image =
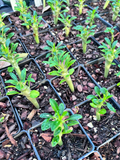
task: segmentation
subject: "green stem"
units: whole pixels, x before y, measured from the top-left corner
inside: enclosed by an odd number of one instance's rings
[[[108,0],[107,0],[104,5],[103,10],[104,8],[105,10],[108,5],[110,1]]]
[[[97,121],[100,121],[101,115],[100,117],[100,113],[98,113],[99,111],[99,109],[100,108],[96,109],[96,115]]]
[[[34,33],[33,35],[36,42],[38,45],[40,43],[39,38],[38,29],[34,27],[33,29]]]
[[[57,25],[58,21],[59,14],[57,13],[54,15],[53,13],[54,19],[54,24]]]
[[[104,77],[107,78],[111,64],[111,61],[106,60],[105,62],[105,66]]]
[[[47,7],[46,6],[46,4],[45,0],[43,0],[43,8]]]
[[[58,145],[62,146],[63,144],[62,138],[62,134],[59,135],[59,140]]]
[[[67,0],[67,5],[70,6],[69,0]]]
[[[111,33],[111,43],[113,43],[114,39],[114,35],[115,34]]]
[[[117,16],[116,14],[113,14],[112,19],[114,22],[116,20]]]
[[[79,11],[79,15],[81,15],[82,14],[83,4],[80,4]]]
[[[83,52],[85,55],[87,48],[87,46],[86,41],[85,43],[83,39],[82,41]]]
[[[66,37],[68,37],[70,32],[70,27],[65,27]]]
[[[29,97],[31,96],[26,96],[27,99],[38,109],[39,109],[39,105],[36,99],[34,98]]]
[[[24,22],[27,24],[27,21],[25,16],[24,18]],[[29,25],[26,26],[27,29],[29,29]]]

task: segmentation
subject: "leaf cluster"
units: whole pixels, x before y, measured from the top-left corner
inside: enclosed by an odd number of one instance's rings
[[[61,138],[63,134],[68,134],[72,132],[72,128],[68,128],[71,126],[73,126],[79,123],[77,120],[82,118],[82,116],[78,114],[70,115],[69,112],[64,110],[64,104],[62,103],[58,106],[57,102],[53,99],[50,99],[50,104],[55,113],[56,114],[52,115],[48,113],[44,113],[40,115],[41,118],[45,118],[45,119],[42,124],[41,127],[42,130],[44,131],[50,129],[53,133],[54,138],[53,138],[51,143],[53,148],[54,147],[58,144],[63,144],[59,142],[63,141],[61,139]]]

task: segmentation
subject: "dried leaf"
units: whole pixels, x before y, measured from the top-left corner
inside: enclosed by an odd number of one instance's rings
[[[31,122],[31,120],[34,116],[35,115],[37,110],[35,109],[33,109],[27,117],[27,120],[28,118]]]
[[[47,142],[51,142],[52,136],[54,134],[47,132],[49,133],[41,133],[40,136]]]

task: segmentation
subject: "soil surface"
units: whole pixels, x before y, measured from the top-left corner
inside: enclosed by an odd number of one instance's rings
[[[120,85],[119,87],[115,87],[109,91],[113,96],[113,97],[119,104],[120,106]]]
[[[76,69],[75,71],[71,77],[75,89],[74,93],[71,92],[66,82],[64,82],[61,84],[59,84],[59,83],[62,78],[59,77],[53,80],[52,81],[53,86],[54,86],[58,93],[60,95],[67,107],[67,108],[71,108],[77,105],[83,101],[85,101],[87,96],[90,94],[95,94],[93,90],[94,90],[95,85],[90,79],[83,69],[81,67],[80,71],[79,69]]]
[[[15,138],[17,145],[18,146],[15,146],[8,141],[3,147],[2,146],[0,150],[0,154],[3,158],[1,159],[12,160],[14,159],[19,160],[37,160],[36,156],[29,140],[27,135],[25,134],[27,133],[23,133],[22,135],[17,138]]]
[[[103,159],[108,160],[106,159],[115,160],[119,160],[120,156],[120,136],[118,136],[118,137],[108,143],[107,143],[103,146],[99,148],[99,152],[100,152],[103,158]]]
[[[87,138],[82,132],[78,125],[76,125],[75,127],[74,125],[73,131],[72,133],[67,135],[63,135],[62,139],[63,141],[63,145],[61,146],[57,145],[56,147],[51,147],[51,138],[53,137],[51,132],[48,130],[43,132],[40,127],[36,128],[33,130],[31,130],[31,133],[32,141],[35,146],[36,147],[39,154],[42,160],[72,160],[76,160],[82,156],[90,151],[91,151],[92,147]],[[47,140],[44,140],[42,136],[44,136],[45,138]],[[46,138],[44,135],[44,134],[47,135]],[[76,135],[73,135],[74,134]]]
[[[95,152],[91,154],[87,157],[82,160],[101,160],[100,157],[100,155],[96,152]]]

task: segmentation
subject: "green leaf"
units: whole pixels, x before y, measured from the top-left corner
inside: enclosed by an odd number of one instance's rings
[[[77,120],[82,118],[82,115],[78,114],[73,114],[75,115],[71,115],[67,120],[66,118],[66,122],[68,120]]]
[[[14,80],[10,79],[10,80],[5,81],[5,83],[10,83],[14,85],[16,85],[18,83]]]
[[[120,82],[116,84],[118,85],[116,86],[120,86]]]
[[[58,83],[61,84],[67,80],[63,79]]]
[[[69,74],[72,75],[74,71],[74,69],[73,68],[69,70]]]
[[[7,71],[8,69],[8,72],[13,72],[14,68],[15,67],[8,67]]]
[[[97,105],[93,104],[95,103],[90,103],[90,104],[93,108],[97,108]]]
[[[52,141],[51,143],[52,147],[54,147],[58,144],[59,140],[59,136],[55,136],[52,140]]]
[[[79,124],[79,122],[77,121],[69,121],[67,124],[67,126],[73,126],[77,124]]]
[[[103,87],[104,88],[100,88],[100,91],[105,95],[107,95],[108,91],[107,89]]]
[[[85,98],[90,99],[97,98],[93,95],[89,95]]]
[[[101,111],[100,109],[98,113],[103,115],[104,114],[106,113],[106,109],[102,108]]]
[[[60,124],[60,121],[56,120],[57,121],[52,121],[51,126],[51,131],[53,131],[57,129]]]
[[[100,96],[100,89],[96,86],[95,85],[94,89],[97,95]]]
[[[40,94],[38,91],[34,90],[33,89],[30,93],[30,97],[33,98],[37,98]]]
[[[50,104],[52,108],[55,112],[58,112],[59,110],[58,103],[53,99],[48,100],[50,101]]]
[[[26,74],[26,68],[24,68],[21,72],[22,81],[25,82]]]
[[[44,131],[50,128],[51,126],[51,121],[48,120],[50,119],[46,119],[42,122],[41,126],[41,130]]]
[[[19,94],[19,92],[15,91],[8,91],[6,95],[10,95]]]
[[[18,81],[17,77],[14,73],[10,73],[11,78],[12,78],[16,81]]]
[[[70,129],[66,130],[63,130],[62,134],[68,134],[72,132],[73,130],[74,129],[68,130]]]
[[[115,112],[116,112],[115,108],[109,103],[107,103],[107,107],[110,111]]]
[[[61,126],[60,128],[59,126],[54,132],[54,136],[55,136],[59,135],[62,130]]]
[[[51,114],[47,113],[42,113],[41,115],[40,113],[40,118],[51,118],[53,116]]]
[[[65,104],[61,103],[59,105],[59,114],[62,115],[64,110],[64,105]]]

